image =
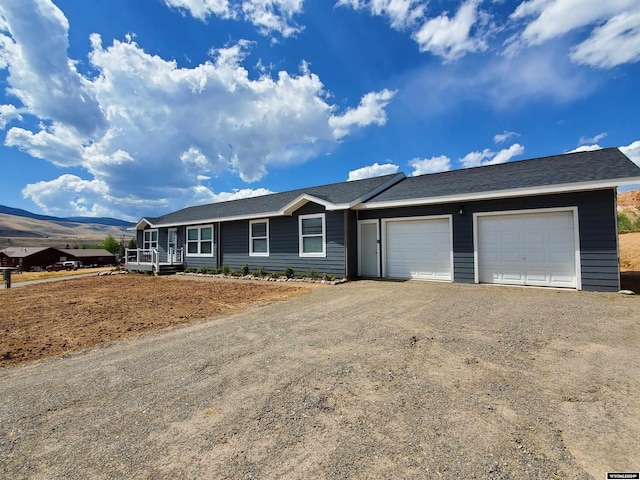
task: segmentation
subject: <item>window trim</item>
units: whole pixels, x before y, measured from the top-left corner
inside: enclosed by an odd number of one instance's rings
[[[145,229],[143,231],[142,246],[144,250],[158,249],[159,241],[159,234],[158,229]],[[156,237],[155,243],[152,238],[153,234],[155,231]],[[148,232],[150,238],[148,242],[145,237]],[[154,242],[156,246],[152,246]]]
[[[185,229],[185,256],[192,257],[213,257],[215,253],[215,230],[213,224],[209,224],[205,225],[199,225],[187,226]],[[211,228],[211,240],[203,240],[206,241],[211,241],[211,253],[201,253],[201,245],[203,241],[201,237],[201,230],[207,228]],[[197,242],[198,249],[198,253],[189,253],[189,245],[190,241],[192,243]],[[198,230],[198,240],[189,240],[189,230]]]
[[[299,257],[326,257],[326,226],[325,213],[318,213],[314,214],[307,214],[298,216],[299,222]],[[311,235],[303,235],[302,230],[302,224],[304,219],[308,219],[310,218],[321,218],[322,224],[322,252],[311,252],[307,253],[303,251],[304,241],[303,243],[304,238],[315,237],[321,236],[317,234]]]
[[[249,221],[249,256],[254,257],[269,257],[270,253],[269,236],[269,218],[265,219],[258,219]],[[257,239],[265,239],[267,247],[265,252],[253,252],[253,240]],[[264,223],[266,227],[266,232],[265,236],[252,236],[252,228],[253,224],[259,224]]]

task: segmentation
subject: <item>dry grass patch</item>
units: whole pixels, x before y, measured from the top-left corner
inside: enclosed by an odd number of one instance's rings
[[[155,277],[138,275],[88,277],[65,281],[0,290],[0,301],[3,307],[0,311],[0,366],[16,364],[86,348],[100,343],[135,337],[142,333],[245,308],[250,305],[269,303],[300,295],[309,290],[303,287],[269,283],[209,281],[192,281],[176,277]]]

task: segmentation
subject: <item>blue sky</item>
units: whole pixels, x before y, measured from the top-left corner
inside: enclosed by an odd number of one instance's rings
[[[0,0],[0,113],[2,174],[0,204],[58,216],[110,216],[132,220],[194,205],[402,171],[408,176],[603,147],[618,147],[640,166],[640,3],[636,0],[483,0]]]

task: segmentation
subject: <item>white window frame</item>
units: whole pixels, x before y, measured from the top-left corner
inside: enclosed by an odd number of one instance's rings
[[[142,245],[143,249],[147,250],[156,249],[158,248],[159,241],[159,236],[158,229],[147,229],[143,231],[143,239]],[[153,242],[152,238],[154,232],[156,235],[156,240]],[[147,234],[149,234],[149,240],[146,239]]]
[[[257,219],[249,221],[249,256],[256,257],[268,257],[270,252],[269,241],[269,219]],[[266,231],[265,236],[252,236],[252,226],[255,224],[259,224],[263,222],[266,226]],[[253,240],[257,239],[262,239],[266,240],[266,252],[253,252]]]
[[[326,228],[325,213],[319,213],[317,214],[308,214],[299,216],[299,257],[326,257]],[[304,238],[311,237],[316,237],[321,235],[316,234],[312,235],[302,235],[302,224],[304,219],[308,219],[310,218],[321,218],[322,224],[322,252],[313,252],[305,253],[303,250],[304,241],[303,243]]]
[[[213,224],[205,225],[190,226],[186,227],[185,232],[185,255],[191,257],[213,257],[215,253],[215,232]],[[204,241],[211,241],[211,253],[201,253],[201,246]],[[201,230],[207,228],[211,228],[211,240],[202,240],[201,235]],[[198,240],[189,240],[189,230],[198,230]],[[197,253],[189,253],[189,243],[194,243],[192,242],[197,242],[198,249]]]

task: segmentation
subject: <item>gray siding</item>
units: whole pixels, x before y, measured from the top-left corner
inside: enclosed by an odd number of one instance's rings
[[[213,244],[212,248],[213,252],[213,256],[190,256],[187,254],[186,233],[188,227],[195,227],[200,225],[193,225],[178,227],[177,235],[178,237],[178,247],[184,249],[184,264],[185,268],[193,268],[197,269],[201,267],[212,269],[216,269],[218,266],[218,247],[217,243],[218,225],[213,223]],[[166,248],[166,237],[167,233],[165,231],[165,250]],[[200,226],[211,225],[209,224],[203,224]]]
[[[615,206],[615,192],[611,189],[595,191],[505,199],[452,204],[363,211],[358,212],[358,219],[407,217],[451,214],[453,219],[454,282],[474,283],[473,213],[577,206],[580,238],[582,286],[583,290],[615,291],[619,290],[619,271]],[[464,207],[464,215],[459,213],[460,207]]]
[[[309,202],[289,217],[275,217],[269,219],[269,257],[249,256],[249,221],[228,222],[221,224],[221,264],[226,264],[233,270],[240,270],[243,264],[248,264],[251,271],[257,270],[263,267],[269,272],[283,273],[287,267],[292,267],[297,274],[305,274],[311,269],[316,269],[319,275],[326,273],[340,278],[346,276],[345,265],[345,238],[344,211],[335,212],[325,211],[324,207]],[[298,216],[313,213],[325,213],[326,237],[326,257],[299,257],[299,251]]]

